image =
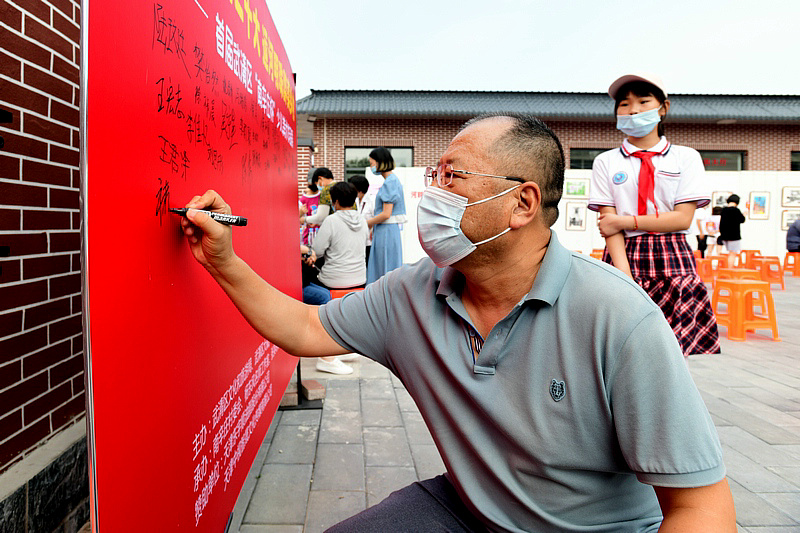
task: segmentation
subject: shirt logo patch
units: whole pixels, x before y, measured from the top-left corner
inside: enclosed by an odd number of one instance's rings
[[[553,379],[550,385],[549,390],[550,394],[554,400],[554,401],[558,402],[565,397],[565,381],[558,381],[555,379]]]
[[[616,173],[612,178],[612,180],[615,185],[619,185],[624,183],[627,179],[628,178],[627,174],[623,171]]]

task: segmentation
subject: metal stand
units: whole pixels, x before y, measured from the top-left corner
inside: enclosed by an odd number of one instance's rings
[[[323,405],[323,399],[315,400],[309,400],[305,399],[302,391],[301,362],[299,359],[296,370],[296,379],[298,399],[298,404],[295,406],[283,406],[279,407],[279,410],[284,411],[303,410],[318,409],[322,409]]]

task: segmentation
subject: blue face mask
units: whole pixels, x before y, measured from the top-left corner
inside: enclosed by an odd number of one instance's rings
[[[375,175],[378,175],[382,174],[382,173],[378,171],[376,166],[371,166],[370,168],[371,172]]]
[[[629,136],[637,138],[644,137],[655,129],[661,119],[659,112],[661,105],[657,109],[653,109],[648,111],[631,115],[617,115],[617,129]]]

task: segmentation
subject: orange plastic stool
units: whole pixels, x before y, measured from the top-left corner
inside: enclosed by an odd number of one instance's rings
[[[704,283],[714,283],[714,273],[712,269],[712,264],[710,258],[701,258],[696,260],[696,266],[698,274],[701,279]]]
[[[703,258],[702,253],[702,251],[698,250],[694,250],[693,253],[695,258],[697,259],[701,259]]]
[[[759,271],[754,269],[740,268],[719,268],[716,273],[716,279],[739,279],[762,280],[761,275]]]
[[[781,265],[779,257],[773,256],[766,256],[764,257],[754,258],[754,267],[760,271],[762,281],[766,281],[771,284],[774,283],[780,283],[782,291],[785,289],[784,275],[784,271]]]
[[[764,281],[759,281],[736,279],[717,279],[712,298],[712,308],[715,313],[718,325],[726,326],[728,339],[734,341],[745,341],[747,331],[753,332],[757,329],[771,329],[773,336],[773,341],[780,341],[774,304],[770,289],[770,284]],[[766,315],[756,314],[754,309],[756,302],[756,294],[760,295],[765,303],[766,311]],[[727,313],[719,313],[717,308],[720,303],[727,303]]]
[[[738,256],[738,267],[750,269],[754,268],[752,259],[756,257],[761,257],[760,251],[756,250],[742,250]]]
[[[716,272],[720,268],[729,268],[728,261],[728,255],[717,255],[715,256],[707,256],[706,258],[711,262],[712,266],[712,271]]]
[[[593,249],[590,254],[591,257],[600,260],[602,260],[604,249]]]
[[[359,291],[363,291],[365,288],[350,288],[348,289],[330,289],[330,294],[333,299],[342,297],[349,293]]]
[[[800,277],[800,252],[787,252],[784,261],[783,267],[785,272],[792,272],[794,277]]]

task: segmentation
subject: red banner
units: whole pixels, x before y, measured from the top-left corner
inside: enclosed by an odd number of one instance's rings
[[[233,228],[235,250],[262,276],[282,291],[300,299],[301,290],[296,189],[296,128],[294,82],[286,55],[265,3],[245,0],[163,0],[155,2],[84,2],[83,81],[84,320],[87,361],[87,394],[92,474],[92,519],[94,531],[223,531],[241,487],[297,362],[255,333],[208,274],[192,258],[171,207],[181,207],[193,196],[214,188],[249,225]]]

